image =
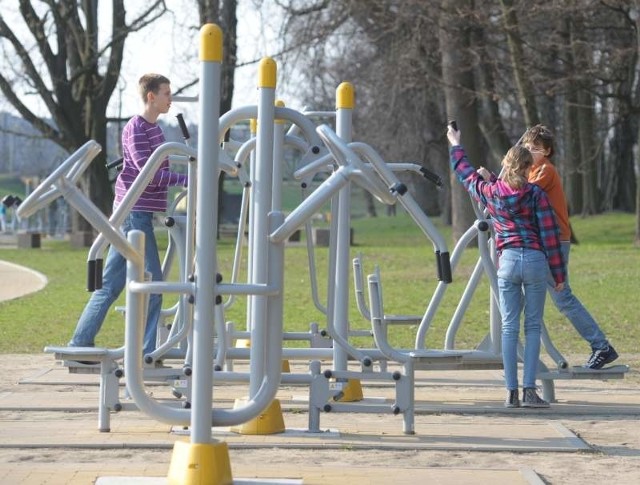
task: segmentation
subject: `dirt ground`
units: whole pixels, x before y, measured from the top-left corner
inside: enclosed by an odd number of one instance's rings
[[[573,392],[587,396],[596,393],[605,396],[623,395],[633,411],[624,415],[584,414],[569,415],[555,411],[553,406],[548,412],[534,414],[528,419],[559,423],[587,443],[591,449],[575,452],[524,452],[415,449],[389,450],[315,449],[246,448],[230,449],[232,468],[245,469],[262,465],[274,469],[295,464],[302,466],[325,466],[341,469],[364,467],[373,472],[373,478],[361,483],[384,483],[375,479],[375,470],[383,470],[389,467],[406,469],[441,468],[498,469],[515,469],[526,467],[534,470],[548,484],[583,484],[590,483],[621,484],[640,484],[640,374],[632,369],[625,379],[606,381],[580,381],[579,385],[571,383]],[[42,470],[42,483],[59,483],[49,475],[52,469],[69,469],[90,471],[100,467],[107,470],[116,469],[126,463],[134,473],[152,470],[160,476],[167,472],[170,449],[113,449],[109,450],[81,449],[16,449],[0,443],[0,484],[24,483],[3,475],[2,468]],[[5,409],[2,398],[22,389],[17,389],[19,379],[39,368],[54,364],[51,355],[21,355],[3,355],[0,361],[0,422],[14,419],[22,413],[30,414],[34,410]],[[495,420],[518,419],[512,415],[480,414],[442,414],[429,416],[430,420],[441,423],[491,423]],[[60,419],[62,413],[49,411],[42,416],[45,424],[48,415],[51,420]],[[638,356],[621,356],[621,363],[638,360]],[[50,386],[41,388],[55,399],[55,393]],[[557,389],[560,395],[564,384],[559,381]],[[79,474],[77,483],[85,483]]]

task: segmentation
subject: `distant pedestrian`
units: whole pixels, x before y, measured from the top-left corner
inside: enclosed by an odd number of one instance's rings
[[[6,230],[6,207],[4,203],[0,203],[0,232],[5,232]]]

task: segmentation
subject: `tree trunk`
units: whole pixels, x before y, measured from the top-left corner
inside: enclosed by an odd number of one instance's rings
[[[491,65],[487,62],[481,62],[474,71],[478,91],[482,94],[479,100],[479,109],[480,127],[490,149],[493,160],[485,165],[496,173],[499,173],[501,160],[512,145],[506,132],[495,96],[495,82]],[[472,44],[480,49],[480,56],[482,60],[489,59],[487,44],[483,29],[479,27],[473,30],[472,37]]]
[[[522,40],[519,31],[518,20],[512,0],[501,0],[501,5],[503,13],[503,24],[507,36],[509,49],[516,85],[518,99],[523,111],[526,125],[530,127],[540,122],[532,84],[525,68]]]
[[[579,105],[578,110],[578,127],[581,157],[582,162],[580,171],[582,176],[582,205],[581,214],[585,216],[594,214],[598,212],[597,191],[596,179],[598,152],[595,147],[593,124],[594,126],[593,98],[589,92],[585,89],[581,89],[578,94]]]
[[[580,213],[582,206],[582,181],[578,174],[581,161],[580,152],[579,125],[578,120],[577,97],[575,92],[568,91],[566,96],[565,109],[564,133],[565,137],[565,159],[562,166],[557,166],[562,176],[563,184],[570,214]]]
[[[566,59],[567,69],[562,73],[565,78],[565,97],[563,105],[565,160],[553,159],[561,175],[566,198],[570,214],[579,212],[582,207],[582,201],[581,178],[577,175],[581,161],[579,136],[578,113],[577,109],[578,103],[577,94],[573,85],[571,67],[575,64],[571,43],[572,39],[570,19],[564,19],[560,23],[560,37],[563,41],[559,51]]]
[[[597,210],[595,177],[596,173],[597,152],[594,148],[594,102],[593,97],[589,90],[589,81],[580,80],[572,83],[576,105],[575,109],[577,126],[573,133],[578,135],[579,156],[574,159],[576,171],[574,177],[580,187],[573,187],[576,191],[581,190],[580,196],[581,208],[575,207],[575,213],[579,212],[584,216],[595,214]],[[579,72],[584,72],[589,68],[591,51],[585,49],[586,43],[584,26],[579,15],[570,20],[570,47],[575,68]]]
[[[469,51],[470,43],[470,34],[465,25],[461,25],[456,13],[459,9],[468,8],[469,2],[465,0],[445,0],[443,4],[442,14],[439,29],[439,33],[446,108],[449,117],[456,119],[462,135],[462,141],[469,159],[477,165],[482,159],[481,140],[481,134],[478,127],[477,100],[475,96],[474,81],[471,63],[464,57],[464,53]],[[471,203],[470,197],[462,185],[451,175],[451,190],[453,237],[456,242],[468,228],[474,223],[476,218]]]
[[[634,242],[636,246],[640,246],[640,174],[636,178],[636,209],[635,213],[636,217],[635,237]],[[640,168],[640,162],[636,161],[636,162]]]
[[[222,115],[231,109],[234,87],[234,79],[237,57],[237,0],[227,0],[223,2],[216,0],[199,0],[199,15],[201,24],[210,23],[217,23],[223,31],[223,60],[221,68],[221,90],[220,113]],[[222,218],[224,199],[224,189],[225,173],[221,172],[218,182],[218,233]]]

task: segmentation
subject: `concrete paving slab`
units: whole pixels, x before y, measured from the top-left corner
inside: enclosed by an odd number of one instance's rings
[[[308,433],[305,394],[300,387],[287,387],[280,390],[286,432],[278,435],[238,435],[222,428],[212,429],[213,438],[227,442],[231,456],[277,452],[286,455],[335,453],[365,456],[424,453],[468,453],[495,454],[506,453],[514,458],[501,467],[447,467],[447,458],[436,467],[396,467],[392,461],[364,466],[344,466],[340,459],[322,463],[287,460],[275,466],[266,461],[232,463],[234,479],[293,479],[308,483],[506,483],[544,483],[532,467],[523,466],[525,456],[550,456],[559,452],[566,456],[596,456],[594,448],[561,423],[559,409],[583,407],[592,413],[609,412],[624,402],[638,414],[640,394],[633,386],[598,387],[588,383],[563,382],[556,393],[563,398],[549,410],[532,412],[525,410],[507,410],[502,407],[502,375],[494,370],[472,375],[467,372],[439,374],[437,379],[430,379],[430,375],[421,375],[415,390],[419,406],[424,406],[426,412],[416,415],[416,435],[403,435],[401,416],[353,413],[324,413],[321,417],[321,433]],[[0,485],[69,484],[93,483],[98,478],[120,484],[124,478],[148,478],[145,483],[164,483],[174,441],[188,439],[184,431],[155,421],[134,410],[112,414],[112,433],[98,433],[97,428],[98,375],[70,374],[45,356],[34,360],[38,363],[15,374],[10,383],[0,384],[0,445],[4,456],[22,456],[9,461],[0,459]],[[230,407],[235,397],[246,395],[246,386],[229,385],[215,391],[217,405]],[[390,385],[365,386],[366,399],[373,403],[392,402],[394,390]],[[148,389],[162,399],[169,392],[164,385],[151,384]],[[437,411],[439,406],[462,410],[456,415]],[[163,456],[153,463],[139,457],[151,453]],[[483,408],[484,413],[474,414],[469,408]],[[70,459],[60,461],[61,452]]]
[[[283,388],[278,395],[285,417],[286,433],[270,435],[241,435],[217,428],[212,431],[214,438],[226,441],[230,448],[293,447],[312,449],[338,449],[345,446],[356,449],[505,450],[527,452],[546,450],[575,452],[590,449],[587,445],[561,425],[528,418],[536,415],[528,410],[518,409],[518,422],[496,416],[490,423],[470,422],[451,423],[432,418],[446,408],[481,408],[487,413],[501,415],[506,411],[502,404],[502,391],[499,399],[497,385],[482,390],[474,388],[468,397],[462,386],[451,386],[443,390],[423,387],[415,392],[417,400],[425,391],[431,402],[418,401],[417,408],[428,410],[416,416],[415,435],[402,434],[402,417],[375,413],[322,413],[321,418],[321,433],[306,432],[308,425],[306,402],[297,402],[292,399],[300,388]],[[112,414],[110,433],[97,433],[98,375],[67,374],[65,368],[54,365],[47,370],[41,369],[19,378],[13,392],[4,392],[0,397],[0,415],[4,421],[0,433],[0,446],[22,448],[126,448],[171,448],[176,440],[189,434],[180,428],[159,423],[136,410],[128,410]],[[216,390],[216,405],[230,408],[234,399],[247,395],[245,386],[228,385]],[[392,386],[379,386],[371,391],[380,395],[363,401],[365,407],[369,399],[374,403],[388,402],[391,409],[394,390]],[[157,397],[174,406],[180,406],[180,401],[171,398],[169,387],[155,383],[148,388]]]
[[[450,468],[386,468],[373,474],[370,470],[366,470],[356,467],[317,467],[303,466],[295,471],[276,469],[272,467],[261,467],[260,472],[254,472],[256,477],[248,477],[238,478],[234,475],[233,485],[280,484],[287,484],[302,483],[306,485],[349,484],[414,485],[420,483],[426,483],[438,485],[476,485],[480,483],[490,483],[494,485],[540,485],[544,483],[533,470],[524,468],[519,470],[454,469]],[[144,477],[101,477],[96,481],[96,485],[165,485],[169,482],[163,477],[154,478]],[[269,473],[284,475],[292,473],[303,478],[295,479],[269,478]],[[243,469],[238,471],[239,476],[248,471]]]
[[[348,484],[389,485],[412,485],[423,483],[438,485],[476,485],[480,483],[490,483],[494,485],[543,485],[544,483],[533,469],[524,467],[511,470],[507,469],[455,468],[450,467],[408,468],[387,467],[376,469],[362,467],[330,466],[317,466],[277,467],[260,464],[254,467],[248,466],[232,466],[234,485],[279,484],[290,484],[301,483],[307,485]],[[139,476],[130,474],[136,467],[127,466],[127,471],[112,469],[114,465],[104,464],[102,469],[111,475],[95,470],[73,471],[51,465],[45,468],[23,472],[15,472],[4,480],[0,471],[0,485],[30,485],[35,484],[60,485],[69,485],[94,483],[98,485],[166,485],[169,481],[159,474],[168,472],[157,468],[153,472],[145,468]]]
[[[521,409],[508,409],[503,406],[504,395],[502,373],[498,371],[447,371],[438,373],[438,377],[433,380],[430,376],[434,372],[419,372],[415,389],[415,414],[436,414],[444,412],[458,414],[480,414],[495,413],[508,415],[515,414],[549,414],[549,410]],[[98,374],[69,374],[68,369],[51,360],[51,364],[24,375],[15,377],[20,385],[10,393],[0,393],[0,408],[7,409],[61,409],[80,406],[84,410],[97,409],[99,378]],[[625,387],[623,382],[612,388],[606,387],[598,388],[593,386],[593,381],[560,381],[555,384],[557,401],[551,405],[554,414],[573,416],[580,415],[636,415],[640,406],[640,397],[635,386]],[[395,396],[393,384],[369,383],[364,382],[363,387],[364,400],[361,405],[393,404]],[[304,387],[282,386],[277,396],[285,410],[306,410],[308,406],[308,390]],[[248,386],[241,384],[227,384],[215,387],[214,398],[216,403],[226,406],[237,398],[247,396]],[[28,390],[29,386],[51,386],[51,392],[55,392],[56,398],[43,400],[27,398],[22,392]],[[148,391],[158,398],[169,402],[175,399],[165,383],[147,382]],[[124,396],[124,379],[121,383],[121,401],[126,405],[127,401]],[[331,419],[329,414],[322,414],[322,420]]]

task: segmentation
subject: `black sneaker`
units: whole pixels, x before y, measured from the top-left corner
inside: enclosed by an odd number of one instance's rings
[[[603,349],[594,350],[585,367],[591,369],[595,370],[600,369],[605,365],[610,363],[616,360],[619,356],[613,347],[610,344],[607,348]]]
[[[535,388],[524,388],[523,391],[522,407],[533,408],[549,408],[550,404],[544,400],[539,397]]]
[[[504,405],[504,407],[509,408],[516,408],[520,407],[520,401],[518,397],[518,390],[508,390],[507,398],[506,399]]]

